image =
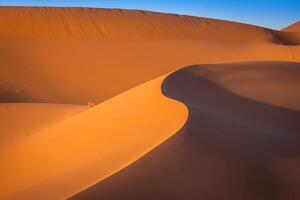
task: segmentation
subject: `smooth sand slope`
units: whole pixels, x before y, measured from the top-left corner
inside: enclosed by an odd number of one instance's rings
[[[17,139],[25,138],[30,135],[37,133],[44,129],[47,129],[49,125],[54,124],[60,121],[64,120],[81,112],[88,108],[86,106],[70,105],[48,104],[26,103],[0,103],[0,128],[1,132],[0,137],[0,147],[3,145],[8,145],[12,143]]]
[[[47,129],[12,142],[7,146],[0,148],[0,158],[1,168],[0,172],[1,180],[0,199],[64,199],[82,190],[112,174],[134,161],[161,143],[179,130],[185,122],[187,117],[187,109],[183,104],[163,96],[160,89],[164,77],[162,77],[126,92],[60,123],[55,124]]]
[[[281,32],[255,26],[219,20],[187,16],[138,11],[74,8],[0,7],[0,101],[41,102],[83,104],[90,102],[99,103],[133,87],[187,65],[198,63],[226,62],[246,60],[300,60],[299,53],[292,53],[299,49],[299,38],[295,38],[293,33]]]
[[[167,77],[162,84],[162,90],[164,95],[182,102],[189,108],[189,118],[184,127],[175,135],[142,158],[121,171],[72,198],[77,199],[175,199],[238,200],[243,199],[248,200],[272,200],[300,199],[300,174],[300,112],[295,110],[260,102],[253,99],[258,99],[279,105],[286,105],[299,109],[299,100],[295,105],[291,98],[299,98],[299,92],[295,90],[284,91],[292,85],[296,88],[300,89],[300,63],[268,62],[247,63],[208,65],[195,65],[178,70]],[[262,85],[257,94],[252,92]],[[283,93],[289,93],[289,96],[282,96]],[[267,97],[272,94],[273,100]]]

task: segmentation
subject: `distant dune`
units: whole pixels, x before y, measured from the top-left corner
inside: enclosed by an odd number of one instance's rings
[[[0,97],[0,101],[13,102],[47,102],[80,104],[90,102],[99,103],[131,88],[183,66],[199,63],[226,62],[246,60],[283,60],[287,61],[300,60],[299,53],[298,40],[286,33],[249,25],[218,20],[177,15],[155,13],[143,11],[109,10],[103,9],[65,8],[48,8],[0,7],[0,66]],[[101,32],[102,28],[108,31],[106,35]]]
[[[300,200],[299,188],[300,172],[300,36],[297,23],[279,31],[252,25],[206,18],[133,10],[77,8],[23,7],[0,7],[0,178],[0,199],[18,200],[35,199],[129,199],[161,199],[250,200],[256,199],[269,200]]]
[[[285,31],[293,32],[297,32],[300,33],[300,21],[297,22],[283,29]]]
[[[144,39],[165,38],[170,39],[174,38],[212,40],[224,40],[233,42],[248,41],[260,41],[277,40],[278,31],[267,29],[260,27],[220,20],[196,17],[171,14],[165,14],[146,11],[134,10],[95,9],[91,8],[64,8],[42,7],[1,7],[1,24],[0,33],[3,35],[12,35],[43,36],[48,37],[69,36],[106,38],[121,39]],[[240,36],[236,38],[231,36],[236,34]]]

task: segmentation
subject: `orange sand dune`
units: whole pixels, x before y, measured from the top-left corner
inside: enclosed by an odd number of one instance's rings
[[[160,199],[234,199],[261,199],[265,200],[300,199],[299,186],[300,78],[299,66],[300,56],[300,36],[297,30],[297,24],[280,31],[240,23],[197,17],[132,10],[77,8],[13,7],[0,7],[0,178],[0,199],[64,199],[74,195],[74,199]],[[207,63],[202,65],[182,68],[196,63]],[[163,75],[174,72],[168,76]]]
[[[291,102],[290,98],[299,98],[299,92],[291,88],[291,85],[299,90],[300,86],[300,63],[268,62],[254,62],[250,63],[225,64],[192,66],[178,70],[167,77],[162,84],[162,90],[165,95],[176,100],[183,102],[189,109],[189,117],[185,125],[178,133],[149,153],[131,165],[103,181],[75,196],[71,199],[175,199],[202,199],[211,200],[218,199],[239,200],[268,199],[273,200],[300,199],[299,189],[300,185],[300,111],[295,110],[260,102],[259,100],[280,105],[288,105],[299,109],[300,101]],[[262,85],[257,94],[252,92]],[[287,80],[287,85],[281,84]],[[289,96],[282,96],[285,92]],[[285,91],[287,87],[292,90]],[[274,99],[269,98],[270,94]]]
[[[219,20],[187,16],[138,11],[74,8],[0,7],[0,100],[8,102],[41,102],[83,104],[90,102],[99,103],[133,87],[187,65],[198,63],[209,63],[248,60],[300,60],[299,39],[295,38],[293,33],[281,32],[255,26]]]
[[[279,32],[272,30],[254,26],[220,20],[179,15],[158,13],[146,11],[132,10],[101,9],[85,8],[66,8],[44,7],[0,7],[0,14],[1,22],[0,31],[1,35],[17,35],[53,37],[54,36],[71,36],[122,39],[145,39],[164,38],[169,39],[173,38],[190,39],[215,40],[220,41],[224,40],[236,43],[240,42],[259,41],[268,41],[279,42],[277,35]],[[231,36],[239,34],[237,38]]]
[[[72,118],[56,124],[36,134],[11,142],[9,147],[0,148],[1,178],[0,199],[63,199],[76,193],[121,169],[137,159],[158,145],[179,130],[186,121],[187,113],[185,106],[162,95],[160,89],[163,78],[159,78],[115,97]]]
[[[295,32],[299,32],[300,34],[300,21],[297,22],[283,29],[283,31]]]

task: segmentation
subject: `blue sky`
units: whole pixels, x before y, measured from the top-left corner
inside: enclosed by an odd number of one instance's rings
[[[275,29],[279,29],[300,20],[300,0],[0,0],[0,6],[67,6],[90,7],[119,8],[138,9],[157,11],[172,13],[184,14],[207,17],[243,22],[268,27]]]

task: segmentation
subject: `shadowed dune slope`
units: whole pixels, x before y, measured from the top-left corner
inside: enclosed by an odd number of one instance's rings
[[[299,63],[270,62],[256,62],[250,63],[206,65],[192,66],[181,69],[168,76],[161,85],[164,95],[182,102],[188,107],[189,113],[188,121],[178,133],[149,153],[131,165],[90,188],[78,194],[70,199],[103,199],[107,200],[128,199],[171,199],[242,200],[287,200],[296,200],[300,198],[299,188],[300,172],[300,119],[299,104],[291,103],[290,98],[299,98],[299,93],[293,93],[297,90],[288,90],[289,96],[282,98],[282,94],[287,92],[285,86],[279,86],[289,79],[289,83],[299,90],[300,65]],[[286,105],[290,105],[290,109],[275,105]],[[257,94],[253,91],[262,85]],[[272,95],[273,99],[268,99],[267,95]]]
[[[0,102],[35,102],[83,104],[90,102],[99,103],[131,88],[182,67],[196,63],[202,63],[225,62],[247,60],[299,60],[299,40],[289,33],[276,31],[256,26],[206,18],[149,12],[145,11],[77,8],[10,7],[0,7]]]
[[[299,88],[300,84],[299,73],[299,63],[268,61],[260,61],[256,62],[244,62],[200,65],[206,73],[205,77],[217,84],[230,90],[238,95],[251,99],[276,106],[288,108],[300,111],[300,92]]]
[[[135,161],[178,131],[186,121],[187,115],[187,108],[179,102],[165,97],[161,92],[161,86],[164,76],[146,83],[87,110],[71,118],[55,124],[42,131],[14,141],[9,145],[0,148],[0,161],[1,165],[0,176],[0,199],[64,199],[77,193],[94,184]]]

